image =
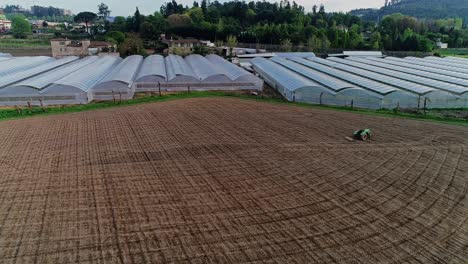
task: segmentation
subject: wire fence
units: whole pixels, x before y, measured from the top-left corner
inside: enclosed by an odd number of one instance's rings
[[[33,105],[38,106],[47,105],[74,104],[83,104],[88,102],[89,100],[88,96],[84,94],[69,94],[65,95],[42,95],[20,96],[0,96],[0,105],[6,106],[23,105]]]
[[[432,98],[423,96],[417,97],[385,98],[387,97],[377,98],[358,96],[350,96],[337,94],[333,94],[321,92],[288,92],[288,90],[284,90],[279,92],[288,100],[294,102],[299,102],[324,105],[343,106],[360,108],[379,109],[416,109],[420,110],[429,109],[451,109],[468,108],[468,98]]]
[[[262,87],[257,83],[249,82],[236,83],[212,82],[205,82],[183,83],[156,83],[153,82],[149,83],[137,83],[135,86],[135,92],[159,92],[178,91],[205,90],[261,90]]]

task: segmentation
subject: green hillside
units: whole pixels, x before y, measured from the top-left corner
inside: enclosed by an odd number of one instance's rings
[[[400,1],[390,1],[396,3],[380,8],[382,9],[359,9],[351,11],[352,14],[362,17],[364,20],[375,21],[379,21],[383,16],[395,13],[399,13],[419,18],[432,19],[457,18],[463,18],[465,25],[468,21],[468,0],[402,0]]]

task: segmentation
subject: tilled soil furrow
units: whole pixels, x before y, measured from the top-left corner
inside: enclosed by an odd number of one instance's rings
[[[468,128],[403,119],[361,115],[354,113],[312,109],[229,98],[199,98],[13,121],[0,122],[0,262],[5,263],[427,263],[463,263],[468,261],[468,154]],[[350,142],[344,138],[360,128],[371,128],[374,133],[372,141]]]

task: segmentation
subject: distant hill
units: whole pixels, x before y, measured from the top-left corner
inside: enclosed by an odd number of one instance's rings
[[[390,1],[394,3],[379,9],[360,9],[352,10],[351,14],[362,17],[364,20],[373,21],[379,21],[383,16],[395,13],[400,13],[418,18],[433,19],[456,18],[462,18],[467,25],[468,20],[468,0],[402,0],[398,1]]]

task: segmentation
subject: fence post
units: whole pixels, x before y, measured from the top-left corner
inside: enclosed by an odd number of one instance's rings
[[[320,95],[319,100],[319,104],[322,105],[322,100],[323,92],[321,92]]]
[[[159,95],[161,98],[161,86],[160,82],[158,82],[158,87]]]
[[[119,105],[122,101],[122,95],[120,90],[119,93]]]
[[[351,102],[351,109],[355,108],[354,107],[354,99],[352,99]]]
[[[114,91],[113,89],[112,91],[113,102],[115,105],[116,101]]]
[[[418,99],[418,111],[420,109],[420,105],[421,97],[419,94]]]
[[[295,90],[293,93],[293,102],[295,102]]]
[[[430,99],[426,97],[424,99],[424,115],[426,115],[427,105],[427,101],[431,102],[430,101]]]
[[[188,86],[188,94],[190,94],[190,86]]]
[[[45,112],[44,105],[43,106],[43,101],[40,97],[38,100],[39,100],[41,109],[44,113]]]

